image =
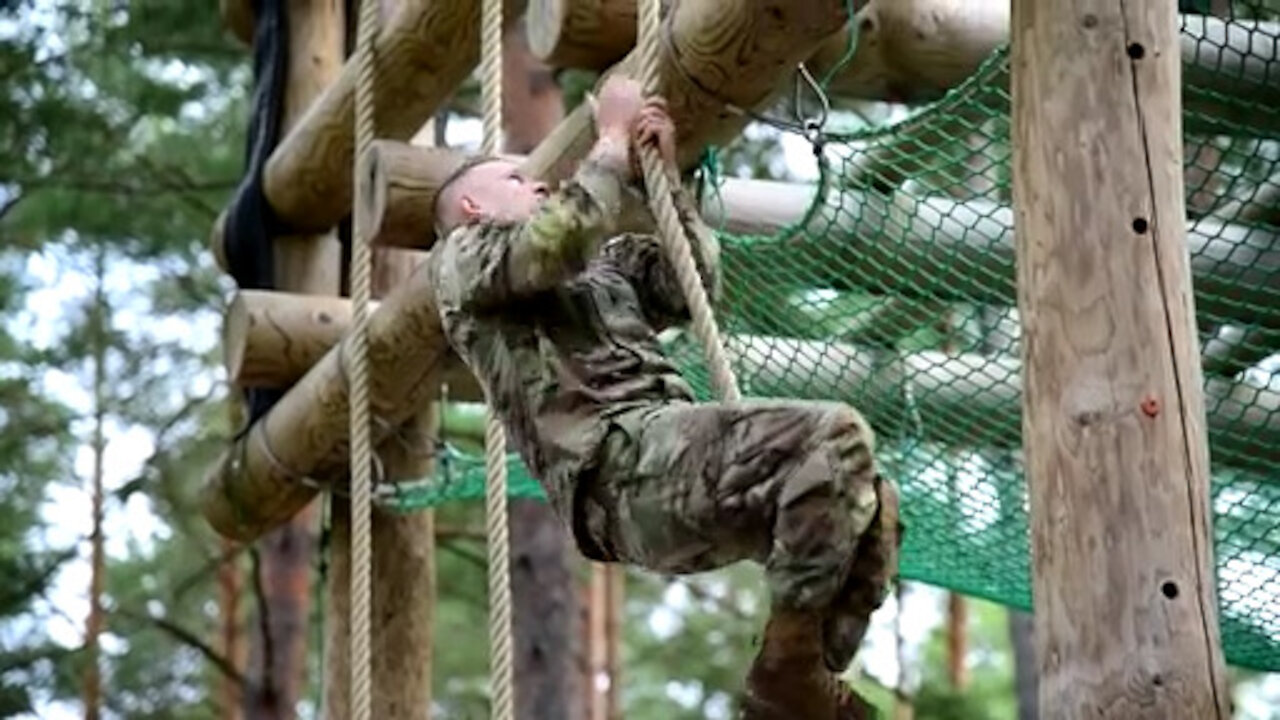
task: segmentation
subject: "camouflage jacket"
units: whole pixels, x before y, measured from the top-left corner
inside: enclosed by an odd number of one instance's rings
[[[643,190],[586,160],[576,174],[547,199],[533,218],[520,224],[478,224],[456,228],[434,249],[431,270],[443,327],[452,346],[480,380],[504,425],[510,441],[564,520],[572,521],[574,491],[582,472],[593,468],[611,416],[646,404],[693,399],[691,389],[661,350],[656,333],[689,319],[677,278],[656,236],[618,232],[619,219],[643,208]],[[719,246],[684,189],[677,190],[676,204],[709,296],[714,301],[719,292]]]

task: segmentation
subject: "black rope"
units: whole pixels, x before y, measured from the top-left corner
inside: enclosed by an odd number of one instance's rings
[[[267,160],[280,140],[285,84],[287,79],[289,38],[284,0],[251,0],[255,21],[253,52],[254,90],[247,133],[245,159],[246,169],[229,209],[224,234],[224,249],[230,273],[241,289],[271,289],[275,286],[274,238],[287,228],[270,206],[264,193],[263,172]],[[246,389],[248,413],[245,431],[284,394],[275,389]]]

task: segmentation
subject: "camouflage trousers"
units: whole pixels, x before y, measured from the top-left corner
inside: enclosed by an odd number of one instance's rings
[[[575,534],[589,546],[582,549],[594,559],[632,564],[660,573],[679,574],[706,571],[749,558],[763,564],[775,607],[841,614],[861,625],[884,600],[889,580],[896,574],[899,528],[897,491],[875,470],[873,431],[853,408],[838,403],[750,401],[735,404],[675,402],[629,410],[613,418],[603,444],[597,471],[579,485]]]

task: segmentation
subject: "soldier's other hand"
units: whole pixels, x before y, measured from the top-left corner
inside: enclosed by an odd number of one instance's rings
[[[639,114],[633,129],[633,140],[637,149],[648,146],[657,148],[665,168],[672,171],[676,166],[675,126],[668,112],[666,102],[661,98],[655,97],[646,101]]]
[[[644,105],[643,88],[640,82],[621,74],[616,73],[605,80],[601,87],[598,96],[593,96],[590,100],[599,136],[626,143],[629,132]]]

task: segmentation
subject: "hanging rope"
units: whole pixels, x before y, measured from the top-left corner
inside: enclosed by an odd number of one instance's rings
[[[349,347],[350,375],[351,496],[350,631],[350,717],[354,720],[370,720],[372,700],[371,679],[371,546],[372,452],[369,414],[368,325],[372,262],[367,219],[361,210],[364,204],[354,203],[352,258],[350,267],[353,314],[352,340]],[[355,161],[353,165],[353,187],[360,187],[359,160],[370,146],[375,136],[374,102],[375,58],[374,46],[380,23],[380,3],[376,0],[361,0],[357,43],[358,75],[355,93]]]
[[[670,182],[664,170],[661,155],[657,148],[646,146],[640,156],[651,210],[658,224],[659,236],[674,267],[690,312],[694,332],[703,348],[710,372],[712,384],[721,400],[733,402],[741,399],[734,372],[728,360],[713,312],[694,259],[685,230],[679,219],[673,200]],[[638,18],[642,53],[641,76],[647,95],[658,95],[661,76],[659,67],[662,47],[660,35],[660,0],[640,0]]]
[[[509,580],[506,441],[504,429],[492,406],[490,397],[490,410],[486,417],[485,439],[486,457],[486,520],[488,560],[491,717],[495,720],[511,720],[513,716],[512,610]],[[481,85],[483,118],[482,155],[496,155],[499,150],[502,115],[502,0],[483,0],[481,24]]]

